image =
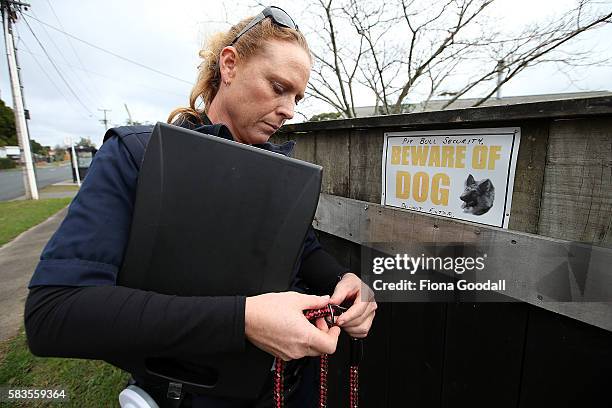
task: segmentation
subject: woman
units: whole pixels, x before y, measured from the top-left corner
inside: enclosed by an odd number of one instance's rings
[[[320,246],[311,228],[304,245],[298,275],[312,293],[333,295],[329,297],[290,292],[262,294],[258,296],[192,297],[168,296],[115,285],[129,233],[139,167],[122,142],[111,130],[93,162],[83,186],[71,204],[65,220],[46,246],[30,284],[30,293],[26,304],[25,321],[30,348],[35,355],[103,359],[129,371],[134,362],[148,356],[194,359],[206,353],[242,351],[246,339],[263,350],[286,361],[335,352],[340,327],[353,337],[366,337],[377,308],[369,289],[363,294],[360,279],[337,264]],[[243,20],[225,33],[212,37],[206,49],[199,53],[204,58],[197,81],[191,94],[189,107],[175,110],[168,120],[180,126],[287,154],[289,150],[267,142],[270,136],[287,120],[293,117],[295,104],[304,96],[312,61],[306,41],[291,18],[281,9],[268,7],[256,17]],[[347,301],[353,304],[338,320],[338,325],[328,329],[321,319],[314,326],[304,318],[302,311]],[[200,395],[188,395],[183,402],[195,406],[247,406],[257,403],[214,398]],[[135,374],[136,382],[152,394],[163,407],[168,384],[147,384]],[[294,402],[306,404],[311,388],[305,386],[295,393]],[[141,127],[134,127],[133,134],[147,132]],[[199,111],[195,104],[202,100],[205,109]]]

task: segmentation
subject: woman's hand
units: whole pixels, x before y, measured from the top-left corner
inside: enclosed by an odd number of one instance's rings
[[[354,273],[346,273],[336,286],[333,294],[330,300],[331,304],[339,305],[347,301],[353,301],[349,309],[337,318],[336,323],[339,326],[352,337],[359,338],[363,338],[367,336],[373,321],[377,307],[372,290],[366,285]]]
[[[330,300],[328,296],[318,296],[301,294],[296,292],[284,292],[282,293],[269,293],[246,298],[245,315],[245,332],[247,339],[257,347],[269,353],[286,361],[301,358],[305,356],[315,356],[334,353],[340,332],[340,328],[336,327],[328,328],[322,317],[316,321],[316,326],[307,320],[302,311],[309,309],[317,309],[327,306]]]

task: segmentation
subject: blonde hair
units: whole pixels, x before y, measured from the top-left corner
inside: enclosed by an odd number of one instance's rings
[[[205,47],[198,52],[203,61],[198,67],[198,75],[197,80],[191,91],[189,99],[189,106],[176,108],[170,113],[167,122],[171,123],[175,121],[187,120],[196,124],[202,123],[201,113],[207,112],[220,87],[221,77],[219,62],[220,54],[224,47],[229,46],[237,35],[254,17],[244,19],[232,27],[226,32],[217,33],[209,37],[205,43]],[[233,45],[236,49],[238,55],[241,60],[245,61],[258,52],[264,46],[266,41],[273,39],[294,42],[303,48],[310,55],[310,51],[306,39],[299,31],[277,25],[269,18],[265,18],[242,35],[238,41]],[[196,104],[200,101],[204,103],[204,109],[198,110]]]

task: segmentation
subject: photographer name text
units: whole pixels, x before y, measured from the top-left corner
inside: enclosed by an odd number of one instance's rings
[[[456,282],[436,282],[426,279],[415,281],[403,279],[395,282],[387,282],[380,279],[374,280],[372,286],[375,291],[453,291],[457,290],[462,291],[505,291],[506,287],[506,283],[504,279],[493,281],[489,280],[482,282],[469,282],[463,279]]]

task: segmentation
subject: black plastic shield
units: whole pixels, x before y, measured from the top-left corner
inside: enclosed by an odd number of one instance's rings
[[[158,123],[154,129],[146,151],[139,177],[136,202],[129,242],[118,279],[118,285],[153,291],[159,293],[186,296],[254,295],[288,290],[293,269],[318,202],[322,171],[321,167],[261,149],[170,125]],[[272,357],[247,342],[247,352],[211,355],[202,361],[183,362],[154,359],[148,360],[146,369],[151,373],[194,387],[195,391],[213,395],[252,398],[260,392],[272,364]]]

